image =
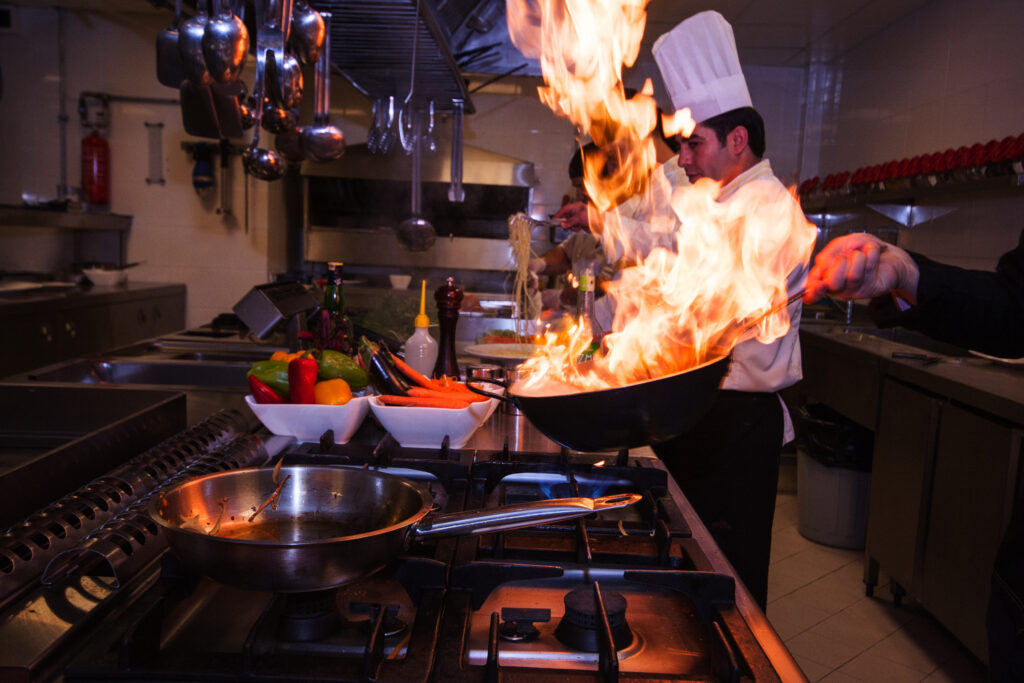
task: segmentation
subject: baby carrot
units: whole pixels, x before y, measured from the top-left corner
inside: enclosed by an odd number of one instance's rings
[[[487,398],[477,394],[449,391],[442,391],[420,387],[411,387],[408,392],[409,396],[425,398],[452,399],[470,402],[479,402],[486,401]]]
[[[390,358],[395,364],[397,368],[411,380],[422,387],[429,389],[435,388],[430,379],[410,366],[395,354],[391,354]]]
[[[468,402],[455,398],[429,398],[410,396],[385,395],[387,394],[376,397],[380,402],[386,405],[401,406],[460,409],[468,407]]]

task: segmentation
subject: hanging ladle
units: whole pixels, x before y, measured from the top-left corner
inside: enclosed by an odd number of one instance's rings
[[[236,82],[243,68],[249,49],[249,36],[245,24],[232,10],[228,0],[221,0],[219,11],[206,22],[201,44],[203,56],[211,77],[214,81],[224,84]]]
[[[345,139],[342,131],[330,123],[330,80],[329,76],[330,62],[330,32],[331,12],[321,12],[326,30],[321,53],[316,65],[314,89],[315,105],[314,123],[303,127],[301,131],[301,145],[306,158],[314,162],[326,162],[339,158],[345,150]]]
[[[417,252],[426,251],[436,242],[436,232],[432,224],[421,215],[421,168],[423,136],[422,131],[422,118],[414,108],[412,98],[414,87],[417,38],[419,32],[420,0],[416,1],[416,15],[413,26],[412,64],[410,86],[403,109],[403,116],[408,114],[411,131],[411,140],[404,137],[405,133],[401,118],[399,122],[399,133],[403,145],[411,154],[412,161],[411,202],[411,216],[397,226],[397,237],[400,244],[411,251]]]
[[[276,180],[283,176],[286,170],[286,162],[276,151],[259,148],[259,134],[263,108],[266,55],[268,47],[265,43],[263,24],[267,15],[267,0],[257,0],[257,71],[253,96],[256,104],[254,118],[253,139],[242,155],[243,166],[250,175],[263,180]]]

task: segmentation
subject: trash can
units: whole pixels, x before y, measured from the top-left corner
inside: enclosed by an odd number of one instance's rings
[[[799,514],[798,531],[805,537],[820,544],[851,549],[863,548],[865,543],[873,440],[873,432],[859,425],[826,406],[819,404],[808,404],[798,411],[797,470],[797,489]]]

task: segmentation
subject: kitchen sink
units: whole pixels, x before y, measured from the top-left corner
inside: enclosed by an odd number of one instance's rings
[[[247,373],[250,366],[249,362],[228,362],[161,360],[131,360],[108,359],[104,360],[82,360],[53,368],[48,368],[28,375],[28,379],[45,382],[172,386],[182,386],[198,388],[213,387],[232,387],[241,392],[247,391]]]

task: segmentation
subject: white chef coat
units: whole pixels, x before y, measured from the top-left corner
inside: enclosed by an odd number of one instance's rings
[[[794,384],[802,378],[798,325],[803,303],[798,301],[789,306],[790,328],[785,335],[768,344],[753,339],[741,342],[734,347],[729,369],[722,385],[724,389],[753,392],[775,392]],[[676,232],[680,225],[677,217],[672,221],[664,221],[664,213],[659,214],[660,225],[652,229],[648,214],[641,212],[621,216],[621,228],[637,254],[645,255],[657,247],[675,249]],[[774,176],[768,160],[764,159],[745,171],[721,188],[717,201],[726,202],[750,190],[776,196],[779,201],[794,202],[794,210],[800,211],[799,206],[781,182]],[[799,263],[790,273],[787,279],[787,289],[790,296],[803,289],[809,264]],[[783,445],[795,438],[791,416],[780,396],[784,416]],[[610,330],[612,315],[598,307],[596,315],[600,324]],[[673,158],[671,162],[685,181],[686,175]],[[605,244],[606,253],[616,251],[617,245]],[[668,202],[654,205],[663,211]]]
[[[803,304],[799,300],[789,306],[790,326],[786,334],[772,342],[766,344],[754,339],[741,342],[734,347],[729,369],[722,385],[723,389],[754,392],[775,392],[794,384],[802,378],[801,353],[799,341],[799,321]],[[795,210],[799,210],[796,200],[773,174],[768,160],[764,159],[738,176],[722,188],[718,197],[718,202],[725,202],[747,191],[768,192],[776,195],[779,201],[793,201]],[[800,263],[787,276],[787,292],[790,297],[804,288],[809,264]],[[780,397],[784,418],[783,445],[795,438],[792,420],[788,410]]]

